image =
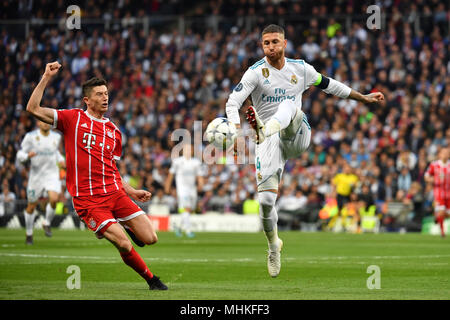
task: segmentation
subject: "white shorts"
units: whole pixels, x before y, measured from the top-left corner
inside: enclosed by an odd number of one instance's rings
[[[27,201],[31,203],[38,202],[39,198],[44,197],[46,192],[53,191],[57,193],[61,193],[61,188],[62,186],[60,178],[53,178],[51,179],[45,179],[45,181],[29,181],[27,188]]]
[[[192,192],[190,193],[182,193],[178,194],[177,199],[178,205],[178,209],[180,213],[184,211],[187,207],[188,208],[192,211],[196,210],[197,200],[197,193]]]
[[[279,134],[275,134],[266,138],[263,142],[255,147],[255,158],[256,176],[258,191],[278,189],[278,185],[281,179],[285,164],[287,160],[299,157],[309,147],[311,136],[311,129],[305,114],[298,107],[296,116],[288,127],[282,130]]]

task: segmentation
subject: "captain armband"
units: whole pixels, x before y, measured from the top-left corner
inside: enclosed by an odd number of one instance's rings
[[[350,95],[351,89],[351,88],[344,84],[331,78],[326,77],[321,74],[319,74],[319,76],[314,85],[321,89],[328,94],[331,94],[337,96],[341,98],[346,98]]]
[[[327,88],[330,82],[330,79],[325,76],[321,75],[323,74],[318,74],[318,79],[316,81],[313,85],[318,87],[319,88],[323,90]]]

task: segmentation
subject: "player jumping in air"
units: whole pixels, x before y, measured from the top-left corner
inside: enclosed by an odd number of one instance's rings
[[[444,220],[450,216],[450,149],[448,147],[440,149],[438,156],[438,159],[430,163],[425,174],[425,180],[433,185],[435,220],[439,225],[441,232],[441,236],[445,238]]]
[[[192,145],[187,143],[183,145],[183,155],[174,159],[173,159],[169,174],[165,184],[165,192],[169,194],[173,179],[174,174],[175,175],[178,209],[181,214],[181,222],[176,231],[177,236],[181,236],[184,232],[188,238],[195,236],[191,230],[190,216],[197,206],[198,190],[203,189],[203,179],[200,160],[193,157],[193,149]]]
[[[122,140],[120,130],[108,119],[102,116],[108,111],[108,92],[106,80],[93,78],[83,83],[82,90],[83,100],[87,107],[85,111],[81,109],[57,110],[39,106],[46,86],[52,77],[57,73],[61,66],[57,61],[47,64],[42,78],[34,90],[27,105],[27,111],[40,120],[51,125],[61,131],[64,136],[67,170],[66,180],[67,188],[72,197],[74,207],[78,215],[90,230],[94,232],[98,238],[106,238],[117,248],[124,262],[138,273],[149,285],[150,290],[166,290],[167,286],[162,283],[158,277],[151,272],[142,258],[136,251],[122,228],[117,222],[123,225],[138,243],[150,245],[156,243],[157,236],[151,223],[146,215],[130,198],[143,202],[148,201],[152,195],[147,191],[134,189],[122,180],[115,162],[120,159],[122,151]]]
[[[59,150],[61,135],[51,130],[51,126],[43,121],[37,121],[38,129],[26,134],[21,144],[21,149],[17,152],[17,157],[20,162],[25,162],[30,159],[30,169],[27,187],[27,199],[28,203],[24,212],[26,232],[26,244],[33,244],[33,230],[34,220],[37,214],[36,209],[39,198],[43,196],[47,190],[49,201],[46,206],[45,219],[43,226],[46,236],[52,237],[51,222],[54,216],[57,202],[61,192],[60,167],[65,167],[65,161]]]
[[[299,157],[308,147],[310,143],[311,131],[306,116],[301,109],[301,101],[302,93],[313,85],[321,89],[325,92],[343,98],[349,98],[365,103],[371,103],[378,102],[384,99],[383,94],[379,92],[363,95],[353,90],[344,84],[318,73],[314,68],[303,60],[285,58],[285,50],[287,43],[285,36],[284,29],[276,25],[269,25],[262,32],[262,47],[265,57],[254,64],[246,71],[241,80],[230,95],[226,105],[227,117],[240,128],[239,109],[250,95],[253,105],[247,109],[247,120],[256,132],[255,164],[260,214],[265,235],[268,241],[268,271],[271,277],[277,277],[281,268],[280,254],[283,244],[282,240],[278,238],[277,227],[278,216],[275,206],[279,186],[286,160]]]

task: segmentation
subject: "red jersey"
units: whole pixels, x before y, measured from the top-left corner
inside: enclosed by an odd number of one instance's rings
[[[69,192],[73,197],[94,195],[111,193],[122,189],[121,177],[117,168],[115,161],[120,159],[122,151],[122,139],[120,130],[107,118],[97,119],[81,109],[71,109],[67,110],[54,110],[54,122],[53,127],[63,132],[65,145],[67,174],[66,177],[66,184]]]
[[[450,199],[450,161],[445,162],[444,164],[441,160],[432,161],[424,175],[426,176],[430,176],[434,178],[434,195],[436,200]]]

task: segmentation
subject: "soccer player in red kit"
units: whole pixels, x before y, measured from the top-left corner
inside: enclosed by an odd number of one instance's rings
[[[124,262],[146,280],[149,285],[150,290],[167,290],[167,286],[162,283],[158,277],[151,272],[126,235],[123,229],[117,222],[123,225],[134,241],[140,246],[154,244],[157,240],[157,236],[151,223],[146,215],[130,198],[143,202],[148,201],[151,196],[150,192],[143,190],[136,190],[123,181],[119,173],[115,162],[120,159],[122,148],[121,132],[111,121],[103,116],[108,111],[108,92],[105,79],[93,78],[85,82],[82,86],[83,100],[88,108],[84,111],[80,109],[58,110],[39,106],[46,86],[52,77],[57,73],[61,66],[58,62],[47,63],[42,79],[34,90],[27,105],[27,111],[40,120],[52,125],[63,133],[65,145],[67,174],[66,183],[69,192],[72,196],[74,208],[87,227],[95,233],[98,238],[106,238],[117,248]]]
[[[441,232],[441,236],[445,238],[444,219],[450,216],[450,149],[447,147],[440,150],[438,155],[438,159],[432,162],[429,166],[425,174],[425,178],[427,182],[433,184],[435,213],[436,221],[440,226]]]

